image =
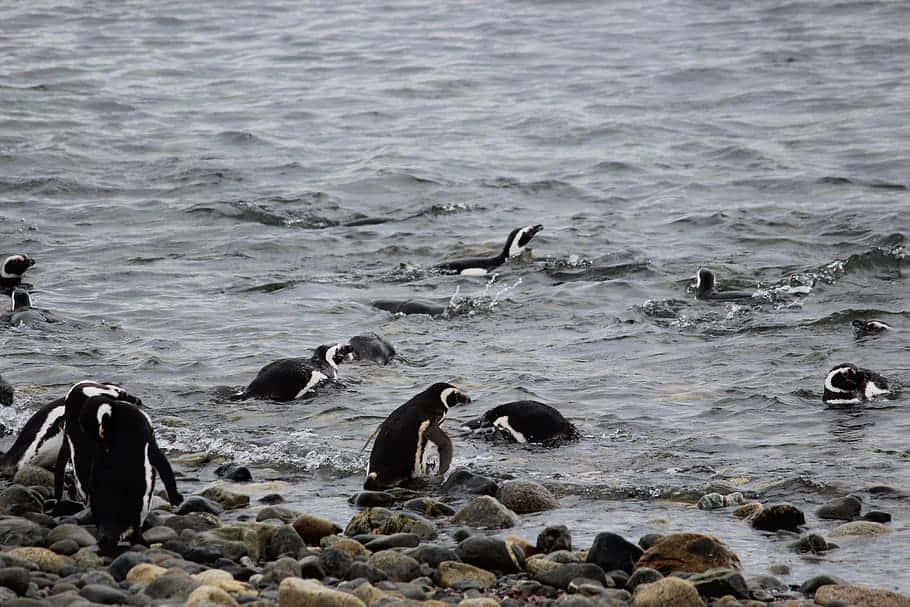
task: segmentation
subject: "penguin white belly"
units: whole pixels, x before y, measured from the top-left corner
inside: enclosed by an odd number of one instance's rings
[[[460,275],[465,276],[483,276],[488,274],[488,270],[484,268],[475,267],[473,268],[466,268],[460,271]]]
[[[314,386],[324,379],[328,379],[328,377],[322,373],[314,370],[315,371],[311,371],[309,379],[304,387],[295,395],[295,399],[301,398],[306,393],[313,389]]]
[[[412,477],[425,476],[426,454],[427,450],[425,447],[423,436],[430,423],[429,419],[420,423],[418,430],[416,450]]]

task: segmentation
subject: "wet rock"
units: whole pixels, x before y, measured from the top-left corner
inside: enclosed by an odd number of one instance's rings
[[[539,553],[547,554],[559,550],[572,550],[571,537],[568,528],[564,525],[552,525],[547,527],[537,536],[536,548]]]
[[[150,528],[143,533],[143,540],[149,544],[158,543],[163,543],[177,538],[178,536],[177,532],[171,528],[166,526],[156,526]]]
[[[306,549],[304,541],[294,527],[290,525],[284,525],[276,530],[269,540],[265,553],[265,559],[269,561],[274,560],[283,555],[296,556]]]
[[[420,539],[417,535],[410,533],[398,533],[386,536],[380,536],[366,544],[365,548],[373,552],[377,552],[393,548],[402,547],[406,548],[415,547],[420,544]]]
[[[288,524],[292,523],[302,514],[293,510],[279,506],[267,506],[259,511],[256,517],[256,521],[259,522],[271,519],[276,519]]]
[[[221,605],[227,607],[239,607],[237,602],[224,590],[218,587],[209,585],[204,585],[197,588],[191,592],[184,603],[185,607],[193,607],[203,605]]]
[[[830,531],[828,535],[833,538],[838,537],[865,537],[883,535],[889,534],[893,532],[891,528],[879,523],[867,521],[853,521],[839,526]]]
[[[213,563],[219,559],[223,558],[222,553],[217,548],[211,547],[194,547],[192,548],[188,548],[182,555],[186,560],[196,563]]]
[[[347,579],[353,560],[353,558],[334,548],[329,548],[321,552],[318,556],[322,567],[327,575],[341,579]]]
[[[156,578],[144,588],[143,593],[153,599],[167,599],[171,601],[178,601],[183,602],[188,598],[191,592],[200,585],[185,572],[178,569],[172,569]]]
[[[23,559],[30,562],[42,571],[53,573],[57,573],[63,566],[65,562],[64,558],[48,549],[39,547],[18,547],[7,551],[7,554]]]
[[[388,492],[380,491],[362,491],[350,497],[348,502],[357,507],[383,507],[392,505],[397,501],[396,497]]]
[[[495,496],[498,490],[498,486],[496,482],[491,479],[473,473],[467,470],[459,468],[451,472],[441,487],[442,492],[447,495],[463,496],[476,495],[482,495]]]
[[[339,532],[340,528],[329,520],[319,516],[307,513],[304,513],[297,517],[292,524],[294,528],[306,544],[311,545],[318,545],[321,538]]]
[[[416,548],[405,553],[417,560],[418,562],[427,564],[435,569],[441,563],[445,561],[458,561],[459,559],[455,551],[451,549],[441,546],[429,544],[422,544]]]
[[[883,524],[891,522],[892,518],[892,515],[888,513],[880,511],[869,511],[861,517],[864,520]]]
[[[285,579],[291,577],[295,577],[299,578],[303,577],[302,566],[295,559],[288,557],[281,557],[275,561],[266,564],[262,570],[263,577],[262,581],[266,584],[278,584]],[[314,577],[314,570],[311,563],[308,563],[307,577]],[[319,580],[324,576],[324,572],[320,565],[317,573],[321,573]],[[316,564],[318,567],[318,560]]]
[[[281,503],[285,501],[283,497],[279,494],[275,493],[271,493],[259,498],[258,502],[268,505],[273,505]]]
[[[663,578],[662,574],[654,569],[646,567],[640,567],[634,571],[627,581],[624,587],[630,592],[634,592],[635,588],[642,584],[646,584],[655,582]]]
[[[701,497],[696,504],[697,508],[704,510],[711,510],[721,508],[725,506],[724,497],[721,493],[708,493]]]
[[[910,600],[907,596],[886,590],[846,585],[823,585],[815,593],[815,602],[825,605],[829,605],[835,601],[840,601],[845,604],[874,607],[910,607]]]
[[[752,503],[746,503],[735,508],[732,513],[736,518],[746,519],[762,509],[762,504],[754,502]]]
[[[408,582],[421,575],[420,564],[413,558],[403,553],[392,550],[385,550],[380,552],[375,553],[369,557],[368,564],[383,572],[391,581],[404,582]]]
[[[216,502],[221,505],[224,509],[229,510],[241,508],[248,506],[250,501],[249,496],[244,494],[236,493],[219,486],[213,486],[202,491],[200,495]]]
[[[242,557],[249,554],[249,547],[245,540],[246,534],[238,533],[233,529],[225,527],[221,527],[196,534],[192,539],[191,544],[192,547],[201,547],[215,550],[223,556],[232,560],[237,561]]]
[[[49,549],[57,554],[65,556],[70,556],[78,552],[80,548],[76,541],[69,539],[64,539],[53,543],[49,547]]]
[[[304,580],[297,578],[287,578],[279,584],[279,607],[366,607],[364,603],[354,595],[328,588],[319,583],[312,580]]]
[[[558,501],[552,493],[542,485],[536,482],[520,480],[507,480],[501,486],[498,493],[499,501],[506,507],[518,514],[532,513],[558,508]]]
[[[380,535],[390,535],[398,533],[409,533],[417,535],[422,540],[431,540],[437,537],[438,533],[433,523],[415,514],[409,513],[397,514],[383,522],[376,531]]]
[[[667,577],[652,583],[638,586],[633,597],[632,607],[703,607],[704,604],[698,592],[693,585],[684,580],[674,577]]]
[[[815,534],[809,534],[788,545],[789,548],[797,552],[804,553],[819,553],[829,550],[832,546],[822,536]]]
[[[176,510],[174,514],[185,515],[192,513],[206,513],[218,516],[224,512],[224,507],[216,501],[200,495],[192,495],[186,497]]]
[[[186,530],[190,530],[194,532],[202,532],[217,528],[221,526],[220,520],[214,515],[210,513],[199,512],[195,512],[184,515],[178,515],[167,518],[164,522],[164,525],[171,528],[179,534]],[[192,498],[188,498],[183,502],[185,503]]]
[[[805,524],[805,516],[799,509],[792,505],[784,503],[765,507],[750,516],[748,520],[753,528],[766,531],[772,531],[785,530],[799,532],[799,526]]]
[[[709,535],[695,533],[668,534],[645,551],[634,567],[649,567],[658,571],[665,575],[675,571],[683,571],[695,573],[701,573],[713,568],[726,568],[741,569],[741,564],[737,555],[720,541]]]
[[[651,533],[641,536],[638,541],[638,544],[643,550],[647,550],[655,544],[664,537],[664,535],[655,533]]]
[[[236,482],[247,482],[253,480],[251,473],[247,467],[239,465],[233,462],[229,462],[218,466],[214,471],[216,476]]]
[[[403,507],[429,517],[450,516],[455,513],[455,509],[447,504],[437,501],[427,497],[422,497],[409,500],[404,503]]]
[[[535,557],[527,559],[525,563],[525,569],[531,578],[536,578],[542,574],[553,571],[559,567],[562,564],[537,555]]]
[[[43,512],[43,502],[35,492],[22,485],[10,485],[0,493],[0,514],[16,516],[31,512]]]
[[[96,571],[90,571],[81,575],[81,581],[85,584],[98,584],[108,586],[113,588],[118,587],[118,583],[108,572],[101,570]]]
[[[251,596],[255,596],[257,593],[251,589],[248,585],[234,579],[232,575],[228,572],[220,569],[209,569],[190,576],[193,580],[204,586],[214,586],[232,595],[246,597]]]
[[[846,520],[851,520],[859,515],[862,505],[861,499],[858,496],[851,495],[830,501],[816,509],[815,513],[817,517],[823,519]]]
[[[72,559],[76,566],[82,569],[93,569],[102,567],[104,564],[104,560],[97,554],[97,548],[83,548],[73,555],[72,554]]]
[[[520,520],[518,516],[494,498],[486,495],[482,495],[474,498],[465,506],[456,512],[452,520],[455,524],[462,524],[477,528],[498,529],[512,527],[518,524]]]
[[[18,469],[13,477],[12,483],[28,487],[38,486],[49,487],[54,487],[54,476],[53,472],[40,467],[28,465],[24,465]]]
[[[323,569],[318,555],[309,555],[299,561],[300,571],[299,577],[306,579],[310,578],[322,580],[326,575]]]
[[[563,589],[567,589],[570,582],[576,578],[585,578],[596,581],[605,587],[611,587],[614,585],[612,579],[607,578],[603,570],[598,566],[592,563],[566,563],[564,564],[559,564],[554,568],[537,573],[534,577],[535,580],[547,585]]]
[[[724,506],[735,506],[742,505],[745,500],[743,493],[739,492],[733,492],[724,496]]]
[[[30,574],[28,570],[22,567],[5,567],[0,569],[0,586],[8,588],[13,591],[16,595],[22,596],[27,592],[30,580]]]
[[[692,584],[701,595],[709,597],[721,597],[727,595],[745,599],[749,598],[749,591],[745,580],[740,572],[732,569],[717,568],[690,577],[686,580]]]
[[[130,595],[122,591],[105,585],[97,584],[87,584],[79,591],[79,595],[88,600],[94,603],[105,604],[126,604],[130,602]]]
[[[352,562],[347,577],[350,580],[354,580],[359,578],[364,579],[371,583],[376,583],[387,579],[385,574],[381,571],[371,566],[367,563],[362,561],[357,560]]]
[[[481,588],[485,589],[493,587],[496,582],[496,577],[493,573],[466,563],[451,561],[446,561],[439,564],[436,569],[434,576],[434,580],[436,584],[444,588],[453,588],[467,582],[473,582],[478,584]]]
[[[491,571],[497,571],[505,573],[516,573],[524,569],[525,559],[523,551],[499,538],[479,535],[469,537],[462,541],[456,546],[455,551],[461,561]]]
[[[848,585],[846,581],[838,577],[827,575],[818,575],[807,580],[800,586],[799,591],[805,595],[810,596],[814,595],[817,589],[825,585]]]
[[[53,543],[66,539],[72,539],[81,547],[91,546],[97,544],[96,538],[84,528],[73,524],[61,524],[50,531],[47,537],[47,543]]]
[[[621,570],[631,574],[635,564],[643,553],[642,549],[617,534],[609,532],[602,532],[596,536],[587,556],[587,562],[594,563],[601,567],[604,571]]]

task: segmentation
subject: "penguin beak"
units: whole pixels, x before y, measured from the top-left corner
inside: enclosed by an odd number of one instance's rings
[[[536,234],[544,229],[544,227],[541,223],[537,225],[533,226],[531,230],[531,235],[536,235]]]

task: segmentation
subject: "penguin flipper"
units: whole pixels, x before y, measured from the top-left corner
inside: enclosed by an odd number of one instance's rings
[[[443,476],[450,467],[453,457],[453,445],[451,440],[439,426],[432,426],[425,431],[424,436],[436,445],[439,455],[439,468],[436,475]]]
[[[164,485],[169,500],[172,505],[177,506],[183,501],[183,497],[178,491],[174,474],[168,460],[161,452],[156,443],[152,440],[149,444],[148,454],[149,462],[158,472]]]
[[[70,459],[70,450],[68,437],[64,428],[64,436],[54,469],[54,496],[58,503],[62,500],[64,481],[66,466]]]

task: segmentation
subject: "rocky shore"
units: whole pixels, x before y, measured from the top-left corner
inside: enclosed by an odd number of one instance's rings
[[[144,544],[122,547],[116,556],[100,556],[94,530],[81,506],[71,502],[53,503],[51,473],[37,468],[25,468],[0,493],[0,605],[7,607],[53,607],[99,605],[234,605],[296,607],[448,607],[520,607],[524,605],[564,607],[829,606],[910,607],[910,598],[890,591],[856,586],[835,577],[820,574],[795,587],[782,582],[770,572],[744,572],[739,557],[719,538],[699,532],[625,538],[605,530],[588,546],[573,545],[571,531],[564,526],[548,526],[531,542],[508,534],[523,514],[558,508],[558,499],[539,483],[519,480],[497,481],[456,469],[442,486],[423,492],[404,489],[356,493],[349,501],[359,512],[345,523],[283,507],[280,494],[265,495],[252,503],[248,496],[216,485],[188,498],[176,509],[158,497],[143,534]],[[815,516],[846,521],[824,537],[799,532],[806,516],[793,505],[748,503],[741,494],[708,494],[697,503],[700,509],[724,508],[758,530],[792,535],[793,551],[818,553],[837,548],[832,539],[890,534],[889,515],[883,512],[861,512],[862,502],[854,496],[841,497],[819,508]],[[231,473],[248,481],[248,471],[236,467]]]

